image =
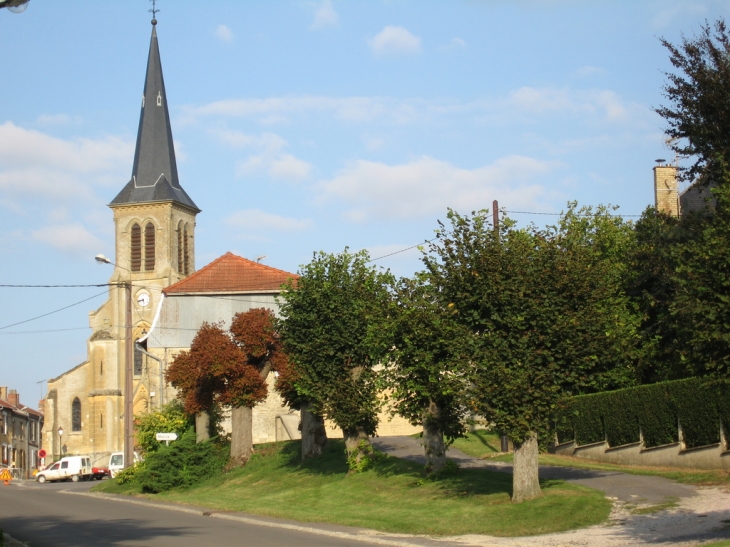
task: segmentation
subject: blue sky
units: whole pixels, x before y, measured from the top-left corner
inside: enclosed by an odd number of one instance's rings
[[[267,2],[158,0],[158,34],[182,185],[202,210],[196,227],[198,268],[229,251],[293,272],[318,250],[369,249],[374,258],[429,240],[449,206],[463,213],[489,207],[495,198],[505,210],[558,213],[570,199],[588,205],[615,203],[625,215],[638,215],[653,201],[652,170],[655,158],[672,158],[664,143],[663,122],[651,109],[663,104],[661,89],[670,66],[660,36],[677,43],[682,33],[692,37],[703,21],[728,15],[730,3],[707,1],[578,1],[280,0]],[[130,177],[150,32],[149,1],[33,0],[22,15],[0,10],[0,234],[1,284],[77,284],[106,282],[111,272],[93,262],[95,253],[113,254],[113,222],[107,205]],[[84,361],[89,332],[87,312],[104,302],[103,289],[0,289],[0,384],[20,390],[23,402],[35,404],[45,381]],[[402,276],[420,269],[417,249],[377,261]],[[549,223],[555,216],[512,214],[521,222]],[[39,320],[8,326],[86,299],[90,300]]]

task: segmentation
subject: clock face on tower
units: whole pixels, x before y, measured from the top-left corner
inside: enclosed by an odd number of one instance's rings
[[[137,298],[136,300],[137,304],[141,307],[145,307],[149,305],[150,301],[150,296],[147,292],[143,291],[141,291],[137,294]]]

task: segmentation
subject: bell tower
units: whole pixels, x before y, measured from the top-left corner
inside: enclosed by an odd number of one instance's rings
[[[164,287],[177,281],[195,271],[194,256],[194,240],[195,218],[200,211],[179,183],[170,121],[156,30],[156,19],[152,19],[152,33],[131,179],[109,205],[114,210],[116,250],[117,275],[123,276],[131,274],[133,280],[158,280]]]

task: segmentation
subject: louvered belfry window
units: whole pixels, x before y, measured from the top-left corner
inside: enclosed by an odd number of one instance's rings
[[[188,234],[187,223],[183,230],[183,266],[184,270],[182,273],[188,276],[189,272],[189,253]]]
[[[141,236],[141,229],[138,223],[134,223],[131,229],[131,271],[136,272],[141,270],[142,253]]]
[[[183,224],[181,221],[178,225],[178,231],[177,229],[178,234],[177,257],[177,264],[178,264],[177,268],[178,272],[182,273],[184,272],[183,259]]]
[[[145,271],[153,271],[155,268],[155,225],[150,221],[145,227]]]

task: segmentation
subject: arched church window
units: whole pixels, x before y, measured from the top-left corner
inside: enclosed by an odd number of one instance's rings
[[[141,229],[138,223],[132,224],[131,233],[130,249],[131,255],[130,254],[131,262],[131,271],[136,272],[141,270],[142,251],[141,240]]]
[[[81,423],[82,425],[81,416],[81,403],[78,397],[75,397],[72,403],[72,431],[76,432],[81,430]]]
[[[183,229],[183,265],[184,269],[183,274],[188,275],[190,270],[189,261],[188,225],[186,223]]]
[[[153,271],[155,267],[155,226],[151,221],[145,225],[145,271]]]
[[[134,352],[133,372],[135,376],[141,376],[143,372],[143,359],[144,355],[137,346],[139,344],[135,339]],[[146,341],[139,345],[142,345],[146,350]]]

